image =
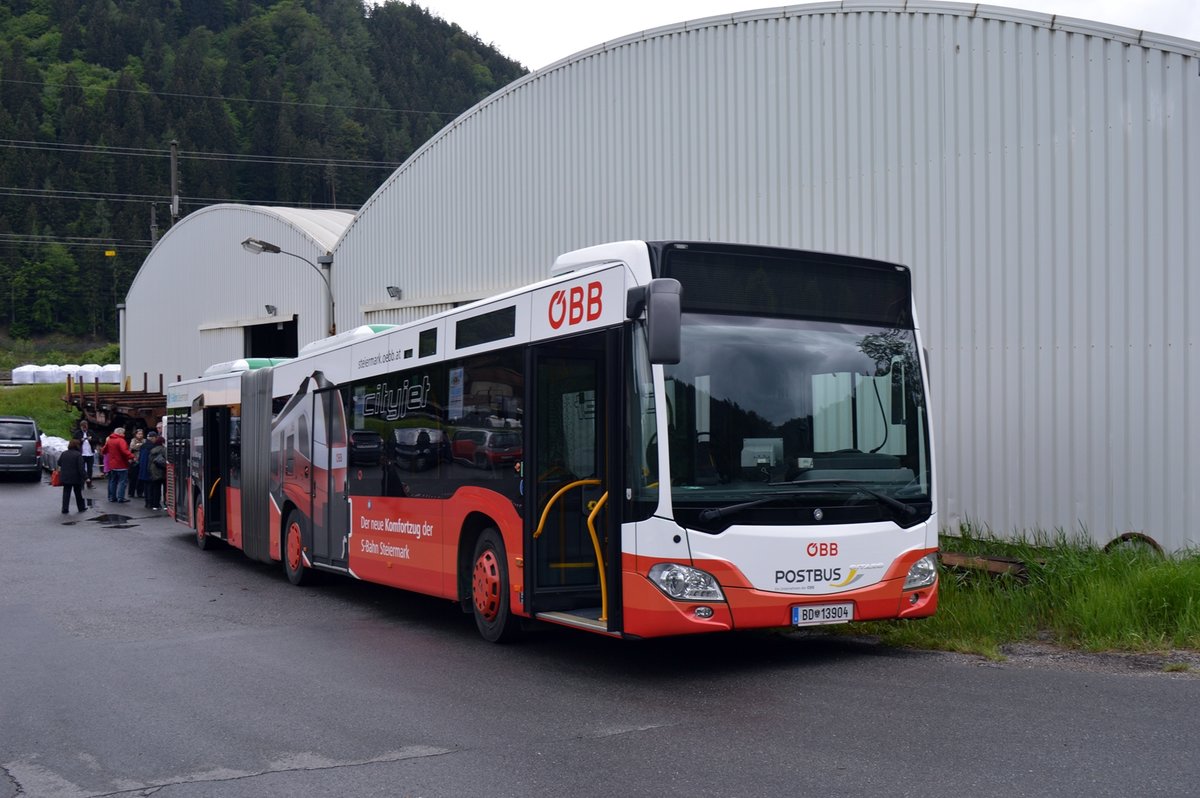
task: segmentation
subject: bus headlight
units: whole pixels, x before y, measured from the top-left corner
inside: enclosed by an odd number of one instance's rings
[[[707,572],[677,563],[659,563],[651,567],[648,575],[650,580],[669,597],[679,600],[700,601],[723,601],[724,597],[717,580]]]
[[[928,554],[917,561],[911,566],[902,589],[907,590],[925,587],[933,584],[937,576],[937,554]]]

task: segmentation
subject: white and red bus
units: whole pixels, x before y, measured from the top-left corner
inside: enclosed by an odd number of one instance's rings
[[[623,638],[929,616],[937,608],[937,530],[929,398],[908,268],[859,258],[784,249],[699,242],[620,242],[563,254],[544,282],[401,326],[365,326],[306,347],[295,359],[227,363],[169,389],[169,504],[176,519],[191,526],[202,549],[220,540],[263,562],[280,562],[294,584],[322,570],[449,599],[473,614],[485,639],[503,641],[532,621],[556,623]]]

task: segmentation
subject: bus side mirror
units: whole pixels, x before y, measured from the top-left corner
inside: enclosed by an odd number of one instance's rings
[[[633,319],[639,317],[644,308],[646,315],[649,359],[652,364],[678,364],[681,357],[681,286],[678,280],[670,278],[658,278],[650,281],[647,286],[630,289],[627,298],[627,317]]]

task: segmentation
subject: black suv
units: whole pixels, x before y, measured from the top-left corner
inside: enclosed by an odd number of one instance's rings
[[[24,475],[31,481],[39,481],[41,474],[41,461],[42,448],[40,432],[35,421],[28,416],[0,416],[0,474],[13,474]]]

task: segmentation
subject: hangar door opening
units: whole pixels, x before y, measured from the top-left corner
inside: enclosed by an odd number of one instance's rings
[[[296,317],[292,315],[291,319],[274,321],[252,325],[245,327],[245,357],[287,358],[296,357],[298,353],[298,329]]]

